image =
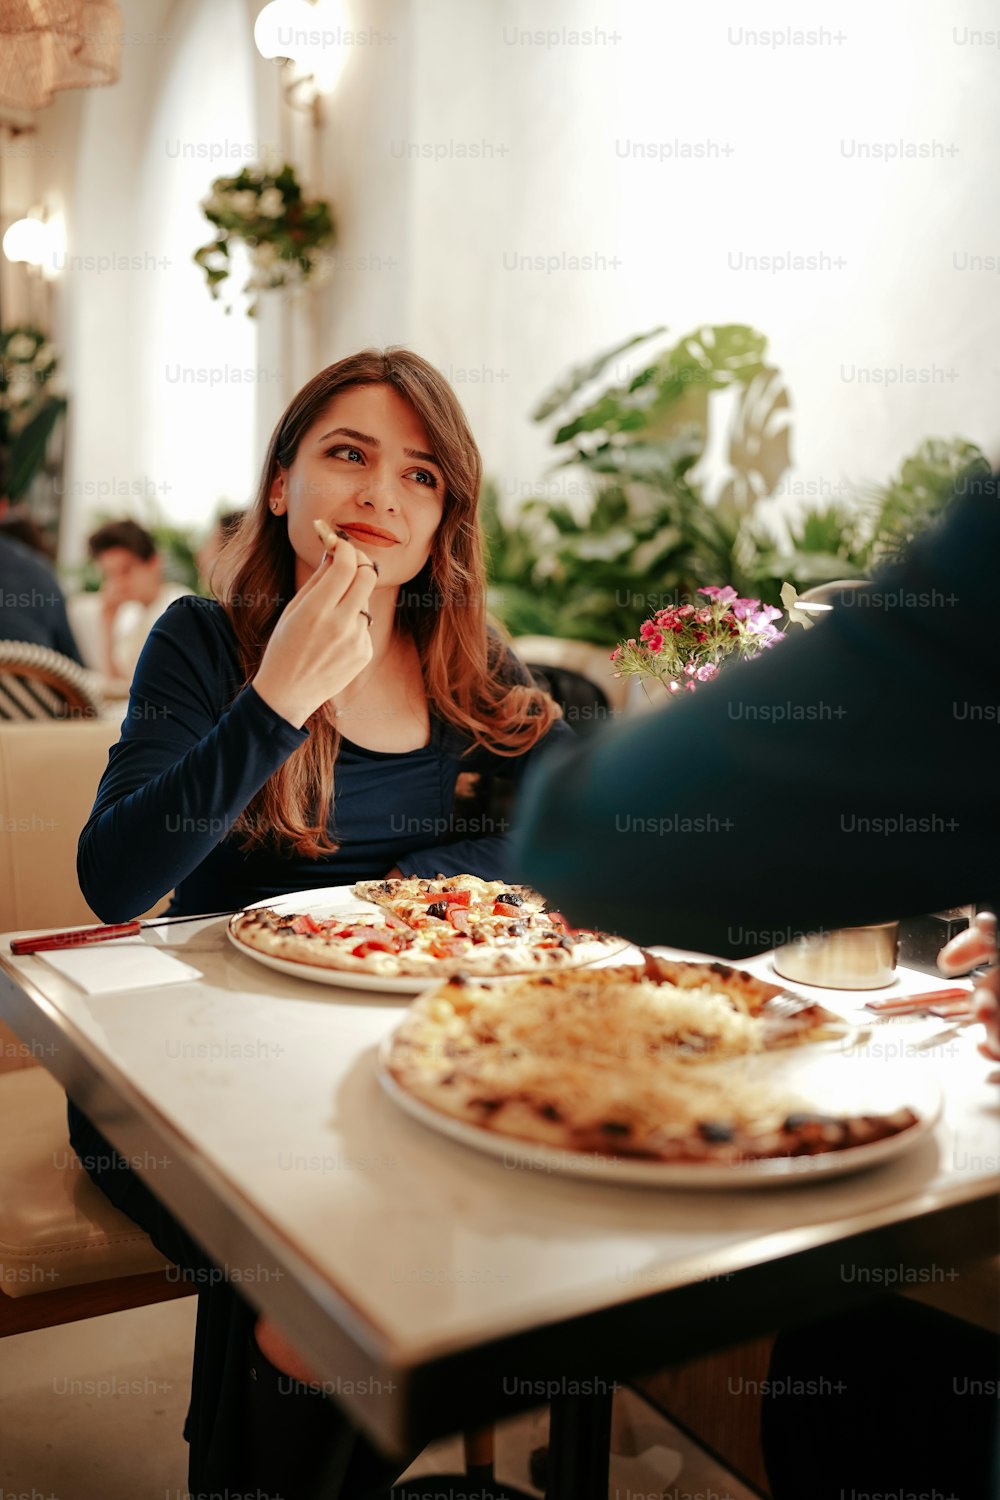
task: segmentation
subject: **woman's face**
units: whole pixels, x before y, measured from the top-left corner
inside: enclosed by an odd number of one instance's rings
[[[415,577],[426,562],[444,509],[445,482],[424,426],[413,407],[389,384],[353,386],[337,394],[303,435],[291,468],[278,474],[271,488],[271,501],[287,518],[289,540],[296,557],[296,589],[300,588],[318,568],[324,549],[313,523],[317,517],[348,534],[353,544],[379,565],[379,588],[398,588]]]

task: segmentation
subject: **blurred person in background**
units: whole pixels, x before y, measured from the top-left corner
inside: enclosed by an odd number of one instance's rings
[[[83,660],[68,618],[65,599],[55,574],[37,540],[31,540],[40,529],[27,517],[13,516],[9,534],[6,527],[10,503],[6,493],[6,459],[4,451],[0,448],[0,639],[31,643],[52,649],[83,666]]]
[[[127,694],[140,654],[153,625],[170,603],[191,593],[191,589],[163,578],[162,560],[151,534],[132,519],[105,523],[88,538],[88,549],[103,578],[95,604],[82,605],[79,600],[73,601],[74,616],[89,613],[88,648],[94,659],[90,664],[103,674],[105,691],[114,697]]]

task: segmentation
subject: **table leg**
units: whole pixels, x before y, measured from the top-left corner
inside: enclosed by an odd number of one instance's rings
[[[611,1424],[613,1394],[610,1389],[606,1393],[597,1395],[555,1397],[550,1405],[550,1427],[546,1500],[608,1500]]]

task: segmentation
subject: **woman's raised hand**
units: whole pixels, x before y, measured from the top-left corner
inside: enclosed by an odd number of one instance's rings
[[[301,727],[316,709],[347,687],[373,658],[368,603],[378,578],[374,565],[341,533],[332,552],[328,541],[329,527],[322,533],[327,546],[317,570],[296,593],[282,613],[267,646],[252,686],[267,704],[296,727]]]

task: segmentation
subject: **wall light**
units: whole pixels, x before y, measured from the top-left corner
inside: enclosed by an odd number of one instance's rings
[[[2,240],[3,253],[9,261],[39,267],[47,262],[50,250],[50,239],[47,225],[42,220],[32,217],[27,217],[14,221],[8,228]]]
[[[317,0],[313,5],[304,0],[271,0],[257,15],[253,38],[260,54],[267,59],[282,59],[291,76],[286,83],[285,94],[290,103],[296,104],[305,86],[311,84],[313,96],[332,92],[338,82],[346,57],[344,38],[345,21],[342,0]]]

